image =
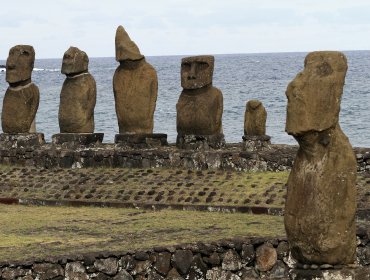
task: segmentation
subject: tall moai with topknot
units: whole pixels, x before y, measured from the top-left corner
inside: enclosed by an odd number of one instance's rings
[[[118,26],[115,39],[116,59],[120,64],[114,73],[113,82],[113,87],[115,102],[115,107],[118,121],[119,131],[115,138],[115,142],[122,145],[135,146],[167,145],[167,135],[163,134],[153,134],[154,120],[154,115],[158,91],[158,83],[157,74],[152,65],[148,63],[135,43],[130,38],[128,34],[122,26]]]
[[[291,135],[298,141],[299,147],[287,184],[287,198],[285,208],[285,227],[292,255],[299,262],[305,264],[328,264],[332,265],[349,264],[355,262],[356,242],[356,228],[355,224],[356,204],[356,175],[357,167],[354,153],[348,139],[341,129],[339,122],[340,105],[347,68],[347,61],[345,55],[340,52],[312,52],[305,57],[304,68],[287,87],[286,94],[288,100],[286,126],[286,132]]]
[[[185,149],[207,149],[211,148],[216,149],[223,147],[225,143],[222,126],[223,102],[223,96],[221,91],[212,85],[214,65],[214,56],[201,56],[187,57],[182,59],[181,68],[181,85],[183,88],[176,106],[177,112],[177,147]]]
[[[244,120],[243,150],[250,151],[257,151],[265,149],[270,147],[270,136],[266,135],[266,125],[267,113],[261,101],[257,100],[249,100],[246,105]]]
[[[71,47],[64,53],[61,72],[67,76],[63,84],[60,96],[60,101],[58,117],[59,120],[60,134],[53,135],[52,140],[54,144],[77,145],[83,145],[100,144],[103,140],[104,133],[94,133],[94,110],[96,103],[96,96],[97,92],[95,79],[88,71],[89,58],[85,52],[75,47]]]
[[[36,114],[38,109],[40,96],[38,87],[33,83],[31,78],[35,60],[35,52],[33,47],[29,45],[18,45],[11,48],[6,63],[6,81],[10,84],[4,96],[1,118],[3,133],[0,138],[0,142],[4,144],[8,143],[12,144],[33,145],[44,143],[44,137],[42,133],[36,133],[35,120]]]

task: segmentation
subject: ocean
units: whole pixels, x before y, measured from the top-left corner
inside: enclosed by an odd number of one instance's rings
[[[226,141],[230,143],[241,142],[243,133],[245,105],[249,99],[259,99],[264,105],[267,111],[267,134],[271,136],[272,143],[287,144],[296,144],[294,138],[286,134],[285,129],[286,108],[287,102],[285,95],[285,91],[288,84],[303,67],[304,59],[307,53],[272,53],[268,54],[243,54],[215,55],[215,64],[213,85],[223,91],[224,101],[223,126]],[[370,147],[370,51],[347,51],[346,54],[349,66],[341,105],[340,124],[353,146],[362,147]],[[168,134],[168,141],[173,144],[176,140],[176,104],[182,89],[180,85],[180,64],[182,56],[160,56],[156,57],[146,57],[147,61],[152,64],[157,71],[159,83],[158,97],[156,106],[154,132]],[[61,59],[37,59],[32,78],[40,90],[40,104],[36,119],[37,131],[44,133],[46,140],[50,141],[52,135],[59,132],[58,117],[59,96],[65,76],[60,73],[62,60]],[[113,75],[118,64],[114,58],[90,58],[89,70],[97,82],[97,101],[95,109],[95,132],[105,132],[104,143],[114,142],[114,135],[119,131],[115,111],[112,84]],[[8,85],[5,80],[5,73],[0,71],[0,108],[2,108],[2,101]],[[0,65],[6,62],[0,60]]]

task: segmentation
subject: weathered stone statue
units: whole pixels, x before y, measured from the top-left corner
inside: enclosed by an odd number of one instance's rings
[[[61,72],[67,76],[62,88],[60,97],[59,118],[60,133],[94,133],[94,110],[96,102],[96,84],[94,78],[88,71],[88,66],[89,60],[87,54],[75,47],[70,47],[64,54]]]
[[[147,62],[137,46],[131,39],[123,27],[119,26],[116,32],[115,44],[116,50],[116,59],[120,64],[116,70],[113,79],[113,86],[116,112],[118,120],[119,132],[115,137],[115,143],[126,146],[142,147],[167,145],[167,134],[153,134],[154,118],[158,89],[158,81],[155,69]]]
[[[94,133],[94,110],[96,102],[96,83],[93,77],[88,71],[88,67],[89,59],[86,53],[75,47],[70,47],[64,54],[61,72],[66,75],[66,79],[63,84],[60,97],[59,118],[60,134],[52,135],[52,140],[54,144],[63,144],[69,146],[96,144],[102,142],[104,133]]]
[[[244,125],[244,135],[256,136],[265,135],[266,133],[266,122],[267,114],[265,109],[262,103],[258,100],[249,100],[246,105]]]
[[[11,48],[9,54],[6,64],[6,81],[10,84],[4,96],[2,114],[2,126],[3,132],[12,134],[19,133],[26,133],[30,132],[32,123],[34,121],[39,104],[39,88],[32,82],[31,77],[35,59],[35,52],[32,46],[26,45],[18,45]]]
[[[153,127],[154,123],[153,118],[156,105],[158,86],[157,75],[155,70],[150,64],[146,62],[145,57],[140,53],[139,49],[121,25],[117,29],[115,41],[116,47],[116,59],[121,65],[116,69],[113,80],[113,86],[116,110],[119,128],[119,133],[153,133]]]
[[[33,47],[28,45],[17,45],[10,49],[8,58],[6,64],[6,81],[10,84],[4,96],[1,118],[3,132],[0,136],[0,145],[11,147],[40,145],[45,143],[43,133],[36,133],[35,118],[39,103],[39,88],[32,82],[31,77],[35,59],[35,52]]]
[[[287,133],[294,136],[300,146],[291,172],[288,181],[288,190],[285,211],[285,226],[293,257],[301,263],[326,264],[346,264],[354,262],[356,243],[355,213],[356,209],[356,160],[351,146],[348,139],[342,131],[338,122],[341,98],[347,69],[347,61],[345,55],[339,52],[312,52],[306,57],[304,70],[289,84],[286,93],[288,99],[286,129]]]
[[[224,145],[224,138],[222,132],[223,97],[221,91],[212,85],[214,62],[214,56],[195,56],[193,57],[187,57],[182,59],[181,68],[181,85],[183,88],[176,106],[177,112],[177,133],[178,131],[177,143],[178,147],[185,148],[192,143],[200,142],[211,147],[218,148]]]
[[[265,109],[262,103],[258,100],[251,100],[247,102],[246,107],[244,121],[243,150],[250,151],[256,151],[264,149],[270,147],[270,136],[266,135],[266,124],[267,114]]]

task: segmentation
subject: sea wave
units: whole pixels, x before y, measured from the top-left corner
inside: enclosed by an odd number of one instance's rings
[[[54,72],[58,72],[61,70],[59,69],[52,69],[54,68],[50,69],[38,68],[34,68],[33,71],[41,71]]]

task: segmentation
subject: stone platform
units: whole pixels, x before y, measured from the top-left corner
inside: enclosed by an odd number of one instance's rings
[[[43,133],[25,133],[13,134],[4,133],[0,134],[0,146],[2,147],[15,148],[19,148],[36,147],[45,144],[44,135]]]
[[[269,149],[271,145],[271,140],[270,142],[271,137],[267,135],[255,136],[245,135],[241,138],[243,139],[242,146],[243,150],[253,152],[266,149]]]
[[[208,135],[182,135],[178,134],[176,142],[176,146],[180,149],[191,150],[205,150],[220,149],[226,146],[226,143],[224,138],[224,134]]]
[[[140,149],[141,148],[146,148],[157,147],[166,146],[168,145],[167,138],[167,134],[163,134],[158,133],[154,134],[116,134],[115,137],[115,144],[116,144],[121,147],[136,148]]]
[[[52,143],[55,145],[61,145],[65,147],[86,146],[98,145],[102,143],[104,135],[104,133],[60,133],[52,136]]]

